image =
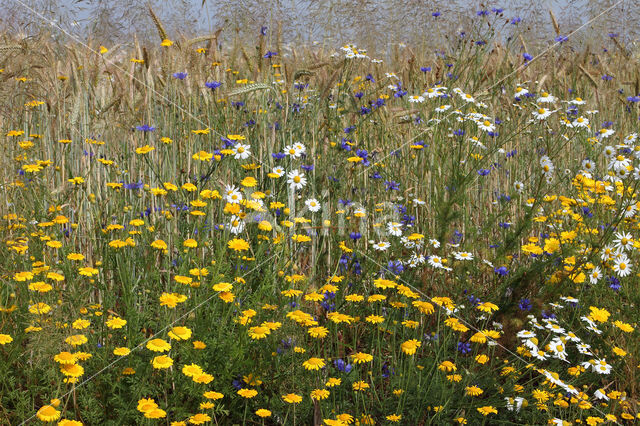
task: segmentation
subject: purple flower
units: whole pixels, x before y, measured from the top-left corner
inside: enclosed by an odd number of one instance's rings
[[[208,88],[212,90],[214,90],[222,85],[222,83],[217,81],[212,81],[210,82],[206,82],[205,85]]]
[[[157,128],[148,125],[146,124],[139,126],[136,127],[136,130],[144,132],[150,132],[155,130]]]
[[[173,77],[180,80],[184,80],[187,77],[188,73],[186,72],[178,72],[173,74]]]
[[[532,306],[529,299],[524,298],[519,301],[519,305],[518,306],[521,311],[530,311],[532,308]]]
[[[509,271],[508,270],[505,266],[500,266],[502,267],[494,268],[494,273],[495,273],[500,276],[505,276],[507,275]]]
[[[471,352],[471,346],[469,342],[458,342],[457,346],[457,350],[463,354],[467,354],[467,353]]]

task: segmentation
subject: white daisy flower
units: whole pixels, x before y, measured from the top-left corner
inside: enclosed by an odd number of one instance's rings
[[[373,248],[377,251],[385,251],[392,245],[388,242],[380,241],[382,242],[380,242],[373,244]]]
[[[542,107],[540,108],[539,108],[531,114],[538,120],[543,120],[549,117],[554,111],[548,109],[543,107]]]
[[[557,98],[550,94],[546,92],[542,92],[540,97],[537,99],[537,103],[552,103],[556,101],[558,99]]]
[[[288,173],[288,181],[287,181],[292,189],[297,190],[302,189],[306,185],[307,179],[303,176],[305,175],[301,173],[296,169]]]
[[[233,149],[235,159],[245,159],[249,157],[251,155],[250,150],[250,145],[246,145],[241,143],[238,143]]]
[[[321,206],[317,199],[313,198],[311,198],[307,200],[306,199],[305,204],[309,210],[309,211],[314,212],[318,212],[321,208]]]
[[[387,229],[388,233],[394,236],[401,236],[402,234],[401,224],[397,222],[389,222],[387,225]]]

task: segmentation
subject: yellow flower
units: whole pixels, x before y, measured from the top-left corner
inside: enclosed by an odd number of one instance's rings
[[[206,391],[208,392],[204,392],[203,396],[208,399],[217,400],[223,398],[224,396],[222,393],[213,391]],[[183,371],[184,373],[184,368]]]
[[[282,399],[286,402],[292,404],[297,404],[301,402],[302,400],[302,396],[292,393],[288,393],[290,394],[282,395]]]
[[[334,378],[332,377],[328,379],[328,380],[325,384],[325,386],[329,387],[333,387],[338,386],[341,384],[341,379],[339,378]]]
[[[408,355],[414,355],[419,347],[421,346],[421,342],[415,339],[411,339],[411,340],[406,341],[401,344],[401,348],[404,353]]]
[[[183,326],[175,326],[177,327],[174,327],[168,332],[168,336],[175,340],[187,340],[191,337],[192,333],[191,329],[188,328]]]
[[[475,357],[476,362],[480,363],[481,364],[485,364],[487,361],[488,363],[489,358],[487,355],[483,354],[480,354]]]
[[[202,350],[206,348],[206,344],[204,342],[200,341],[194,341],[193,344],[194,349],[198,350]]]
[[[168,246],[167,245],[163,240],[159,239],[151,243],[151,247],[152,247],[158,250],[167,250]]]
[[[153,358],[151,362],[153,366],[153,368],[158,369],[166,369],[172,366],[173,365],[173,361],[169,356],[165,355],[161,355]]]
[[[198,425],[203,423],[208,422],[212,419],[211,418],[208,414],[202,413],[197,413],[189,418],[189,423]]]
[[[183,242],[183,246],[187,247],[188,248],[196,248],[198,245],[197,241],[193,239],[188,239]]]
[[[0,345],[4,345],[12,342],[13,340],[13,339],[10,335],[6,334],[0,334]]]
[[[477,408],[477,411],[484,416],[486,416],[492,413],[497,414],[497,409],[492,406],[485,406]]]
[[[138,401],[137,410],[142,413],[144,413],[152,410],[159,407],[158,406],[157,404],[153,399],[149,398],[150,399],[143,398]]]
[[[457,368],[455,364],[450,361],[443,361],[438,367],[439,370],[448,372],[457,371]]]
[[[162,339],[157,338],[149,341],[146,345],[147,349],[148,349],[155,352],[165,352],[170,350],[171,349],[171,345],[169,343]]]
[[[55,361],[61,364],[74,364],[76,361],[76,356],[73,354],[67,351],[63,351],[54,356],[54,361]]]
[[[361,381],[354,382],[352,386],[354,391],[362,391],[367,389],[371,386],[367,383],[361,380]]]
[[[87,337],[81,334],[76,334],[78,335],[73,335],[66,338],[65,341],[68,344],[72,346],[78,346],[83,344],[87,342],[88,341]]]
[[[254,389],[250,389],[244,388],[237,391],[237,394],[243,397],[248,399],[252,398],[256,396],[258,392]]]
[[[478,309],[484,312],[491,313],[498,310],[498,306],[490,302],[485,302],[478,305],[477,308]]]
[[[617,327],[624,332],[630,333],[634,331],[634,327],[629,324],[624,323],[618,320],[616,320],[613,324]]]
[[[127,322],[127,321],[123,319],[118,317],[116,317],[109,319],[106,323],[107,327],[111,328],[112,329],[117,329],[121,328],[128,323]]]
[[[83,367],[78,364],[72,363],[73,364],[66,363],[68,364],[61,364],[60,369],[60,370],[65,376],[72,377],[76,378],[81,376],[85,373]]]
[[[233,239],[228,242],[228,248],[229,248],[237,252],[243,251],[247,251],[249,249],[249,245],[248,242],[242,239]]]
[[[399,422],[402,418],[402,416],[401,415],[393,414],[391,415],[386,416],[386,419],[390,421],[395,423]]]
[[[38,410],[36,414],[39,419],[44,422],[52,422],[60,418],[60,411],[56,410],[53,406],[49,405],[45,405]]]
[[[361,352],[357,352],[357,353],[351,355],[353,361],[357,364],[368,362],[370,362],[373,360],[373,356],[369,354]]]
[[[314,389],[310,394],[311,399],[314,400],[323,400],[329,397],[330,393],[328,390],[324,389]]]
[[[173,45],[174,43],[174,42],[168,39],[164,39],[161,43],[161,46],[165,47],[169,47]]]
[[[260,417],[263,418],[265,418],[271,416],[271,411],[264,409],[261,408],[261,409],[256,410],[255,414]]]
[[[465,394],[471,396],[478,396],[482,394],[483,394],[484,391],[479,387],[474,385],[473,386],[469,386],[465,387]]]
[[[592,320],[599,322],[606,322],[611,314],[605,309],[600,309],[596,307],[592,306],[589,307],[590,311],[590,316]]]
[[[166,417],[166,412],[163,410],[159,408],[155,408],[151,410],[144,413],[144,417],[146,418],[153,419],[157,419]]]
[[[271,333],[271,331],[268,327],[260,326],[254,326],[256,327],[251,327],[248,332],[251,339],[259,340],[260,339],[264,338]]]
[[[214,380],[214,377],[210,374],[206,373],[202,373],[191,378],[196,383],[200,383],[207,384]]]
[[[136,148],[135,152],[140,155],[144,155],[150,152],[156,148],[146,145],[145,146],[137,148]]]
[[[319,370],[325,366],[326,365],[324,359],[320,358],[312,357],[303,363],[303,367],[307,370]]]
[[[126,356],[131,352],[129,348],[125,347],[118,347],[113,350],[114,355],[119,356]]]

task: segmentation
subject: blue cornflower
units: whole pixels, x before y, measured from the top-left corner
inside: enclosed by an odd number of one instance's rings
[[[471,352],[471,346],[469,342],[458,342],[457,346],[457,350],[463,354],[467,354],[467,353]]]
[[[569,40],[567,36],[559,35],[558,35],[554,40],[559,43],[563,43]]]
[[[509,271],[508,270],[505,266],[501,266],[501,267],[494,268],[494,273],[495,273],[500,276],[505,276],[507,275]]]
[[[155,130],[157,128],[148,125],[146,124],[139,126],[136,127],[136,130],[144,132],[150,132]]]
[[[516,25],[520,23],[523,20],[519,17],[516,17],[512,18],[510,22],[512,25]]]
[[[477,11],[477,16],[487,16],[489,12],[486,10],[479,10],[481,11]]]
[[[611,276],[606,278],[609,283],[609,287],[615,291],[620,291],[618,290],[622,287],[621,286],[619,279],[615,277]]]
[[[266,59],[273,57],[273,56],[277,56],[278,54],[277,52],[267,51],[265,55],[264,54],[264,58],[268,58]]]
[[[210,81],[212,82],[205,82],[205,87],[210,88],[208,89],[214,90],[222,85],[222,82],[214,81]]]
[[[420,70],[424,73],[429,72],[431,71],[431,67],[421,67]]]
[[[465,134],[464,130],[460,129],[456,130],[452,133],[456,136],[463,136]]]
[[[373,179],[381,179],[383,178],[381,174],[378,172],[376,172],[369,176]]]
[[[309,86],[309,84],[307,83],[296,83],[294,84],[294,88],[295,88],[302,91],[303,90]]]
[[[531,61],[533,58],[533,56],[525,52],[524,54],[523,52],[523,57],[525,61]]]
[[[271,154],[272,156],[275,160],[279,160],[285,158],[286,156],[286,154],[282,152],[276,152],[278,153],[273,153]]]
[[[478,40],[480,41],[476,41],[475,44],[479,46],[481,46],[486,45],[486,41],[482,40]]]
[[[312,171],[314,169],[314,165],[301,165],[301,168],[306,171]]]
[[[180,80],[184,80],[187,77],[188,73],[186,72],[178,72],[173,74],[173,77]]]
[[[605,74],[601,77],[602,79],[602,80],[606,81],[610,81],[614,78],[612,76]]]
[[[341,359],[336,359],[338,360],[334,360],[334,365],[338,371],[348,373],[352,370],[353,367],[352,364],[348,363]]]
[[[500,222],[499,225],[500,228],[506,229],[510,228],[511,224],[512,223],[506,222]]]
[[[260,30],[260,34],[263,36],[264,36],[268,35],[266,34],[267,30],[268,27],[266,26],[262,26]]]
[[[532,306],[529,299],[525,298],[524,298],[520,300],[518,306],[521,311],[530,311],[532,308]]]
[[[351,232],[349,236],[351,236],[349,237],[355,241],[356,241],[362,237],[361,233],[357,232]]]
[[[363,92],[358,92],[354,94],[354,98],[355,97],[358,99],[362,98],[364,96]]]
[[[394,261],[389,261],[387,267],[388,271],[392,272],[393,274],[398,275],[404,271],[404,267],[400,260],[396,260]]]
[[[398,182],[392,181],[385,181],[386,190],[388,191],[391,190],[398,190],[400,189],[399,184]]]
[[[434,18],[439,18],[437,17],[441,16],[441,12],[437,11],[435,12],[433,12],[432,15]]]
[[[543,310],[541,313],[542,318],[545,319],[555,319],[556,317],[556,315],[554,313]]]
[[[367,74],[365,78],[366,81],[370,81],[371,83],[375,83],[375,81],[372,75],[371,74]]]
[[[501,8],[492,8],[491,11],[493,12],[497,15],[503,13],[503,9]]]
[[[634,103],[639,102],[640,102],[640,96],[629,96],[628,98],[627,96],[627,101]]]
[[[490,172],[490,170],[488,169],[480,169],[476,172],[481,176],[485,176],[489,174]]]
[[[344,133],[347,134],[351,133],[352,131],[356,129],[356,126],[354,125],[347,127],[343,129]]]

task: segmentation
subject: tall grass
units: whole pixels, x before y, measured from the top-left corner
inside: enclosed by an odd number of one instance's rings
[[[435,55],[412,46],[396,47],[389,60],[377,61],[373,52],[305,45],[284,55],[281,36],[221,44],[218,35],[171,40],[158,16],[154,18],[162,43],[146,44],[134,39],[130,47],[55,43],[47,33],[25,41],[5,35],[0,68],[3,147],[3,244],[0,327],[1,354],[0,416],[6,424],[64,419],[93,424],[212,422],[223,424],[523,423],[633,421],[638,410],[637,275],[635,133],[638,123],[639,71],[634,57],[612,38],[607,51],[574,51],[568,41],[529,62],[523,37],[499,42],[483,20]],[[544,106],[552,113],[545,119],[534,118]],[[558,98],[546,105],[543,91]],[[590,127],[580,127],[578,117],[589,119]],[[296,169],[305,179],[294,181]]]

